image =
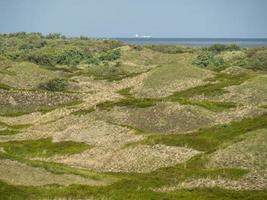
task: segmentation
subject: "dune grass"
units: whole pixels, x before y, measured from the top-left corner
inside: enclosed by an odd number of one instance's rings
[[[31,197],[36,199],[45,198],[57,198],[61,197],[72,198],[86,198],[91,197],[95,198],[128,199],[179,199],[192,199],[196,198],[206,200],[212,198],[225,200],[226,199],[264,199],[266,195],[265,191],[256,191],[252,192],[246,191],[232,191],[219,188],[180,190],[162,193],[151,190],[151,188],[158,188],[163,186],[174,185],[187,179],[192,178],[216,178],[218,177],[237,180],[248,172],[248,170],[231,168],[227,169],[208,169],[204,167],[208,160],[207,155],[216,149],[220,144],[234,140],[235,137],[245,132],[258,129],[266,126],[266,115],[263,116],[252,119],[246,119],[239,122],[234,122],[229,125],[216,126],[209,129],[203,129],[196,135],[189,135],[184,144],[179,144],[179,140],[184,136],[176,136],[176,138],[169,138],[169,135],[163,136],[169,139],[169,142],[175,139],[177,143],[167,144],[170,145],[184,145],[205,151],[206,153],[196,156],[185,163],[171,167],[159,169],[153,172],[147,173],[102,173],[111,176],[116,177],[121,180],[109,186],[102,187],[82,186],[74,185],[66,187],[58,187],[54,186],[46,187],[34,187],[12,186],[2,182],[0,184],[0,197],[5,198],[7,194],[14,195],[15,199],[19,194],[19,198],[24,199]],[[85,170],[80,171],[80,169],[72,168],[60,164],[50,163],[39,161],[35,161],[23,160],[34,167],[42,167],[55,173],[69,173],[78,174],[84,176],[89,176]],[[19,158],[9,153],[6,158],[15,159],[21,162],[23,158]],[[202,144],[193,142],[193,136],[197,142],[205,142]],[[15,190],[16,192],[12,194]]]
[[[0,135],[11,135],[19,133],[20,131],[24,129],[29,127],[30,126],[29,124],[19,125],[11,125],[4,123],[0,121]]]
[[[207,169],[204,167],[207,160],[206,156],[202,154],[193,158],[184,164],[179,164],[175,166],[166,168],[159,169],[153,172],[147,173],[104,173],[100,174],[91,172],[87,170],[79,169],[66,166],[61,164],[51,163],[41,161],[29,160],[4,153],[0,153],[0,158],[10,159],[19,161],[35,167],[40,167],[57,174],[69,173],[79,175],[84,177],[97,179],[102,178],[106,178],[117,181],[110,185],[103,187],[99,187],[75,185],[64,187],[51,186],[43,187],[35,187],[13,186],[7,184],[0,181],[0,198],[4,199],[8,194],[10,199],[16,199],[17,195],[20,197],[17,199],[27,199],[30,197],[34,199],[49,198],[76,198],[80,199],[92,197],[98,199],[106,198],[117,199],[159,199],[169,197],[166,199],[177,199],[175,198],[189,199],[195,197],[200,192],[203,196],[203,200],[208,200],[211,193],[218,199],[225,199],[222,191],[226,191],[229,195],[229,199],[243,199],[245,191],[234,192],[216,188],[208,189],[210,193],[206,193],[207,189],[185,190],[181,190],[174,192],[159,193],[150,189],[169,185],[176,184],[189,178],[203,178],[207,177],[212,178],[220,177],[232,179],[238,179],[248,172],[247,170],[239,169]],[[263,197],[265,193],[253,193],[252,197]],[[234,197],[231,193],[235,193]]]
[[[249,74],[229,75],[230,74],[218,73],[214,78],[210,78],[206,80],[214,83],[209,83],[205,85],[195,87],[184,91],[176,92],[172,95],[166,98],[171,101],[182,101],[183,99],[187,99],[192,97],[195,96],[201,95],[208,96],[214,96],[223,94],[227,92],[224,88],[227,87],[234,85],[239,85],[250,78],[251,78],[251,75]]]
[[[5,84],[1,83],[0,84],[0,89],[6,90],[10,90],[11,88],[11,87]]]
[[[83,143],[79,143],[71,141],[53,143],[51,139],[41,139],[39,140],[15,141],[0,143],[0,147],[3,147],[4,151],[9,154],[14,156],[23,157],[49,157],[55,155],[62,155],[66,154],[68,155],[72,154],[79,153],[92,147],[88,145]]]
[[[88,114],[96,110],[93,108],[90,108],[86,109],[82,109],[71,113],[74,115],[75,115],[79,116]]]
[[[127,99],[122,99],[118,101],[112,102],[114,101],[108,101],[101,103],[96,106],[97,109],[104,110],[109,110],[115,106],[123,107],[134,108],[143,108],[150,107],[156,105],[157,101],[156,101],[153,99],[148,99],[130,98],[125,98]]]
[[[250,131],[259,129],[267,127],[266,120],[267,122],[267,116],[266,114],[259,117],[253,118],[249,118],[234,122],[224,125],[220,125],[209,128],[203,128],[196,132],[190,134],[180,135],[153,135],[149,136],[145,142],[147,144],[163,144],[171,146],[184,146],[192,148],[198,150],[208,152],[212,152],[216,150],[222,144],[230,141],[240,135]]]
[[[26,107],[27,106],[20,106],[15,108],[13,107],[2,108],[2,111],[0,106],[0,116],[8,117],[12,117],[21,116],[27,114],[29,114],[35,112],[40,112],[44,114],[48,112],[52,111],[59,108],[69,107],[77,105],[81,103],[83,101],[77,100],[72,100],[70,101],[55,105],[48,105],[32,106],[30,105]]]
[[[166,193],[161,193],[149,190],[144,190],[143,188],[139,188],[139,192],[132,193],[133,189],[137,189],[138,185],[133,187],[130,182],[125,181],[117,185],[118,189],[114,190],[109,186],[105,191],[102,187],[98,187],[80,186],[74,185],[66,187],[49,187],[43,188],[37,187],[33,187],[13,186],[0,182],[0,193],[2,199],[14,199],[18,200],[27,199],[48,199],[57,198],[82,199],[86,198],[91,197],[95,199],[116,199],[120,200],[129,199],[168,199],[190,200],[194,199],[201,200],[208,200],[212,199],[221,200],[230,200],[234,199],[251,200],[261,200],[266,199],[267,196],[266,191],[234,191],[221,189],[217,188],[207,189],[203,189],[181,190],[176,192]],[[127,192],[123,191],[125,188]]]
[[[46,198],[80,198],[80,199],[92,197],[98,199],[108,198],[115,199],[165,199],[163,198],[172,199],[188,199],[196,197],[201,194],[203,200],[207,200],[211,195],[217,199],[224,199],[223,191],[227,192],[229,199],[244,199],[246,191],[229,191],[217,188],[207,189],[181,190],[174,192],[170,192],[162,193],[151,190],[153,188],[159,187],[168,184],[173,184],[191,177],[191,178],[206,177],[219,177],[217,176],[233,179],[237,179],[247,173],[247,170],[237,169],[218,169],[214,170],[210,169],[202,169],[204,162],[203,156],[191,159],[186,165],[181,164],[174,167],[160,169],[154,172],[145,174],[127,173],[111,173],[109,174],[122,179],[109,186],[101,187],[83,186],[75,185],[64,187],[51,186],[49,187],[35,187],[11,186],[0,181],[0,197],[3,198],[9,194],[12,199],[17,197],[18,194],[20,199],[27,199],[31,197],[35,199]],[[257,199],[263,198],[265,193],[261,192],[250,194],[249,197]],[[206,192],[208,189],[209,193]]]
[[[245,70],[243,74],[232,75],[221,72],[210,72],[208,67],[204,70],[191,65],[198,52],[204,49],[183,49],[172,46],[144,47],[139,46],[122,49],[122,55],[113,59],[113,55],[106,54],[107,51],[122,46],[120,42],[104,40],[93,40],[86,38],[64,38],[56,34],[45,37],[34,33],[30,34],[17,33],[13,35],[0,35],[4,48],[0,55],[12,61],[13,67],[0,73],[5,79],[0,84],[1,91],[6,92],[31,91],[42,82],[58,77],[69,79],[77,75],[93,76],[94,78],[112,82],[135,76],[148,70],[152,70],[147,79],[143,82],[144,88],[151,92],[152,98],[137,98],[131,92],[131,87],[116,91],[125,98],[115,101],[107,101],[91,108],[78,110],[71,114],[79,116],[100,110],[109,110],[116,106],[121,106],[131,108],[146,108],[163,102],[172,102],[177,104],[199,106],[214,112],[220,112],[239,106],[243,103],[214,101],[209,98],[227,93],[226,87],[242,84],[247,80],[264,72],[259,71],[253,73]],[[72,167],[62,164],[31,159],[38,158],[45,160],[50,156],[59,155],[68,155],[80,153],[93,147],[83,143],[65,141],[53,143],[51,138],[45,139],[21,141],[0,142],[0,159],[10,159],[57,174],[74,174],[87,178],[103,180],[113,184],[106,186],[91,186],[73,185],[67,186],[49,185],[40,187],[8,185],[0,180],[0,199],[123,199],[128,199],[201,200],[260,200],[267,199],[267,190],[257,191],[242,190],[238,191],[214,188],[183,189],[171,192],[158,192],[154,189],[176,185],[188,179],[208,178],[213,179],[217,178],[238,180],[249,172],[248,170],[233,168],[206,168],[211,154],[227,145],[234,145],[242,139],[242,135],[251,131],[266,128],[267,114],[253,118],[249,118],[227,124],[202,129],[186,135],[163,135],[147,133],[128,125],[115,124],[134,129],[136,133],[144,135],[145,140],[137,143],[149,145],[162,144],[170,146],[183,146],[203,152],[184,163],[147,173],[103,173]],[[80,104],[79,98],[72,99],[64,104],[53,104],[55,100],[34,105],[38,100],[25,104],[14,106],[7,104],[0,106],[0,116],[17,116],[34,112],[46,113],[55,109]],[[200,80],[207,81],[207,84],[176,92],[166,97],[158,98],[151,89],[156,88],[163,91],[178,81],[189,83],[193,80]],[[19,133],[31,125],[11,125],[0,122],[0,135],[9,135]],[[251,90],[259,91],[259,86],[264,89],[264,84],[262,80],[242,85],[237,91],[250,87]],[[104,62],[96,64],[92,58],[99,56]],[[255,60],[253,56],[258,51],[267,50],[252,50],[250,58]],[[198,100],[197,96],[203,96],[205,100]],[[58,94],[62,97],[69,92]],[[259,65],[264,66],[258,58]],[[53,63],[55,59],[59,59],[57,63]],[[212,78],[204,79],[214,74]],[[264,102],[262,108],[267,108]],[[264,159],[258,161],[264,163]],[[8,98],[3,96],[4,101]],[[254,70],[263,69],[259,67]],[[4,67],[8,64],[3,63]]]
[[[192,97],[200,95],[209,96],[214,96],[223,94],[227,92],[224,88],[234,85],[238,85],[251,78],[251,75],[247,74],[231,75],[222,73],[218,73],[215,77],[206,80],[212,82],[205,85],[199,86],[182,91],[176,92],[168,97],[158,98],[148,98],[138,99],[134,98],[130,92],[132,88],[125,88],[118,91],[118,93],[125,97],[125,99],[118,103],[113,105],[121,106],[138,107],[147,107],[152,106],[159,102],[178,102],[185,105],[196,105],[207,109],[216,112],[220,112],[230,108],[235,108],[237,105],[233,102],[223,102],[204,100],[190,100]]]
[[[232,102],[223,102],[209,101],[205,100],[199,101],[193,101],[189,100],[191,101],[186,101],[181,104],[183,104],[196,105],[207,109],[214,112],[221,112],[228,109],[232,108],[236,108],[237,106],[237,104]]]

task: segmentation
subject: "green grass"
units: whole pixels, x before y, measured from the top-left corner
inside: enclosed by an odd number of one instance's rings
[[[20,131],[29,127],[30,126],[29,124],[19,125],[11,125],[4,123],[0,121],[0,129],[4,129],[2,130],[0,130],[0,135],[11,135],[19,133]]]
[[[220,73],[214,78],[208,80],[211,81],[216,81],[216,83],[212,83],[202,86],[195,87],[184,91],[174,93],[174,94],[164,98],[156,98],[158,99],[150,98],[135,98],[130,92],[132,88],[124,88],[116,92],[126,98],[116,101],[108,101],[98,104],[96,107],[103,110],[109,110],[115,106],[120,106],[120,107],[124,106],[130,108],[143,108],[150,107],[155,105],[159,102],[178,102],[182,104],[189,105],[195,105],[200,106],[212,111],[216,112],[220,112],[230,108],[235,108],[236,104],[232,102],[221,102],[202,100],[203,101],[189,100],[189,98],[199,95],[212,96],[221,94],[225,93],[224,87],[241,84],[251,76],[246,74],[235,76]],[[93,107],[92,108],[82,110],[72,113],[78,115],[87,114],[94,111]]]
[[[178,102],[185,105],[196,105],[207,109],[216,112],[220,112],[230,108],[234,108],[238,105],[232,102],[220,102],[204,100],[188,100],[195,96],[201,95],[208,96],[214,96],[223,94],[227,92],[224,88],[230,86],[234,85],[238,85],[252,77],[248,74],[235,75],[231,75],[220,73],[213,78],[207,79],[207,80],[215,83],[211,83],[201,86],[199,86],[175,93],[167,97],[154,99],[155,98],[148,98],[140,99],[134,98],[130,92],[131,88],[125,88],[116,92],[125,97],[125,99],[120,101],[113,104],[111,102],[107,102],[99,107],[105,107],[105,105],[109,108],[113,106],[141,107],[147,107],[155,105],[159,102]]]
[[[241,199],[244,200],[262,200],[267,198],[266,191],[233,191],[216,188],[208,189],[202,189],[182,190],[175,192],[167,193],[162,193],[156,192],[149,190],[145,190],[142,188],[134,193],[133,194],[133,189],[137,189],[138,185],[133,188],[132,183],[126,181],[118,185],[118,189],[114,190],[110,187],[106,187],[109,189],[104,189],[100,187],[79,186],[75,185],[70,186],[66,187],[47,187],[43,188],[37,187],[33,187],[13,186],[0,182],[0,192],[2,199],[14,199],[18,200],[27,199],[51,199],[56,197],[59,198],[69,197],[71,199],[83,199],[87,197],[93,197],[96,199],[112,199],[123,200],[127,199],[132,200],[147,199],[178,200],[212,200],[210,199],[223,200]],[[124,186],[131,186],[127,188]],[[124,189],[127,189],[125,193]]]
[[[238,179],[247,173],[247,170],[239,169],[209,169],[205,168],[209,151],[206,153],[196,156],[184,164],[179,164],[173,167],[163,168],[150,173],[103,173],[104,177],[106,175],[112,176],[121,180],[109,186],[102,187],[82,186],[74,185],[66,187],[59,187],[55,186],[45,187],[34,187],[12,186],[6,184],[2,182],[0,184],[0,198],[4,198],[6,194],[16,191],[13,195],[15,200],[18,194],[21,199],[27,199],[29,196],[36,199],[45,198],[66,197],[71,198],[85,198],[92,197],[97,198],[126,199],[159,199],[163,198],[172,199],[183,199],[200,198],[204,200],[207,200],[211,198],[220,199],[261,199],[265,197],[265,193],[262,191],[255,191],[252,193],[247,193],[247,191],[231,191],[218,188],[204,189],[180,190],[172,192],[161,193],[149,190],[152,188],[156,188],[168,185],[174,185],[187,179],[210,178],[215,178]],[[220,141],[225,141],[233,140],[236,135],[229,136],[239,129],[239,133],[257,129],[261,127],[265,127],[266,116],[262,116],[254,119],[247,119],[240,122],[235,122],[228,126],[223,126],[213,127],[213,130],[218,132],[221,138]],[[92,176],[87,171],[68,167],[61,164],[50,163],[39,161],[26,160],[20,155],[12,154],[8,153],[3,153],[2,158],[14,159],[31,165],[31,166],[44,168],[54,173],[70,173],[88,177]],[[203,129],[203,134],[215,134],[212,130],[206,131]],[[228,131],[232,131],[229,134],[225,135]],[[195,139],[199,141],[197,137]],[[220,145],[218,142],[216,145]]]
[[[59,108],[70,107],[75,106],[81,103],[83,101],[77,100],[74,100],[60,104],[52,106],[44,105],[38,106],[37,108],[29,107],[21,107],[23,106],[16,108],[9,108],[3,109],[5,110],[0,110],[0,116],[9,117],[15,117],[24,115],[29,114],[35,112],[40,112],[43,114],[44,114]],[[0,108],[1,109],[1,106]]]
[[[31,166],[45,169],[56,174],[73,174],[88,178],[100,179],[105,178],[118,180],[109,186],[83,186],[79,185],[63,186],[52,185],[39,187],[12,186],[0,181],[0,199],[54,199],[58,198],[95,199],[155,199],[204,200],[214,199],[219,200],[260,200],[267,199],[267,191],[234,191],[217,188],[181,190],[163,193],[156,192],[150,189],[165,186],[173,186],[188,179],[209,178],[221,178],[237,180],[246,174],[248,170],[238,169],[211,169],[205,167],[212,152],[223,147],[227,144],[231,144],[239,140],[244,133],[266,127],[267,115],[258,117],[246,119],[228,124],[201,129],[188,135],[147,135],[144,144],[163,144],[171,146],[185,146],[203,151],[203,153],[182,164],[157,170],[149,173],[96,173],[85,169],[81,169],[51,162],[32,160],[28,159],[34,157],[47,157],[55,155],[64,155],[79,153],[92,147],[83,143],[71,142],[64,142],[52,143],[51,139],[8,142],[1,143],[0,159],[11,159]],[[3,46],[2,56],[6,57],[19,62],[14,62],[15,67],[9,73],[16,76],[9,77],[9,82],[3,82],[0,86],[1,91],[17,88],[26,88],[30,90],[45,80],[58,77],[67,79],[77,75],[94,75],[95,79],[104,79],[108,81],[117,81],[129,77],[135,76],[147,69],[147,65],[159,65],[144,82],[144,86],[149,89],[153,87],[161,88],[169,85],[178,80],[184,81],[192,79],[197,79],[201,80],[206,77],[206,70],[195,68],[191,64],[198,50],[186,49],[180,49],[176,47],[165,46],[152,49],[164,53],[158,53],[144,48],[129,51],[119,59],[123,61],[134,63],[138,69],[130,70],[122,64],[113,62],[120,57],[102,53],[122,45],[116,42],[74,38],[70,39],[41,37],[36,34],[28,34],[18,33],[17,36],[0,36]],[[97,109],[104,109],[108,110],[115,106],[123,106],[131,108],[146,108],[161,102],[176,102],[181,104],[199,106],[215,112],[219,112],[239,106],[232,102],[220,102],[209,100],[192,100],[194,96],[202,95],[206,97],[218,96],[227,92],[226,87],[234,85],[239,85],[254,76],[249,74],[230,75],[221,73],[217,73],[215,77],[206,80],[211,83],[182,91],[177,92],[165,98],[135,98],[131,93],[131,87],[116,91],[125,98],[112,102],[108,101],[97,105]],[[44,63],[55,56],[55,54],[62,53],[61,49],[72,49],[76,47],[85,56],[82,60],[68,59],[77,57],[66,52],[66,58],[62,57],[63,62],[58,63],[68,65],[51,67],[44,69],[47,66],[39,66],[28,63],[18,63],[23,59],[28,59],[30,55],[35,55],[40,63]],[[69,106],[65,104],[50,107],[45,105],[35,108],[31,105],[23,109],[19,107],[12,110],[12,107],[1,108],[0,115],[9,116],[17,116],[30,113],[35,111],[48,112],[57,108]],[[10,125],[0,122],[0,135],[17,134],[29,125]],[[87,61],[85,57],[99,55],[104,62],[96,66],[93,62],[88,68],[72,67],[73,60],[77,65],[81,60],[81,66]],[[73,112],[74,115],[85,115],[94,111],[94,107]],[[144,134],[141,130],[125,125],[115,124],[133,129],[138,133]],[[54,72],[63,70],[64,74]],[[263,85],[261,80],[258,85]]]
[[[163,144],[171,146],[186,146],[198,150],[208,152],[212,152],[216,150],[222,144],[230,141],[234,139],[238,136],[247,132],[267,127],[267,115],[265,115],[251,119],[252,118],[243,119],[243,120],[224,125],[220,125],[209,128],[205,128],[193,133],[184,135],[153,135],[148,137],[145,142],[147,144]]]
[[[124,88],[120,90],[117,91],[117,93],[127,98],[132,98],[133,97],[131,93],[130,92],[132,88],[130,87],[126,88]]]
[[[133,77],[141,74],[147,71],[141,72],[132,72],[125,70],[123,65],[119,62],[115,63],[105,61],[107,62],[100,64],[102,65],[93,65],[88,68],[82,70],[78,70],[72,75],[94,76],[92,77],[96,80],[106,80],[110,82],[124,80],[122,79]]]
[[[27,158],[22,157],[19,155],[10,154],[7,152],[0,152],[0,159],[8,159],[20,162],[30,166],[38,168],[42,168],[54,174],[60,174],[58,175],[65,174],[72,174],[84,177],[84,178],[88,178],[96,180],[101,180],[99,179],[107,178],[107,181],[114,181],[118,179],[114,177],[115,176],[102,174],[95,172],[89,170],[76,168],[59,163],[50,162],[35,160],[30,160]]]
[[[159,169],[150,173],[102,173],[100,176],[112,177],[118,180],[118,181],[108,186],[103,187],[83,186],[74,185],[65,187],[50,186],[44,187],[35,187],[13,186],[0,182],[0,198],[6,199],[5,198],[8,194],[10,199],[27,199],[30,197],[35,199],[46,198],[57,198],[61,197],[74,198],[80,198],[80,199],[92,197],[99,199],[103,198],[120,199],[173,199],[181,198],[182,199],[188,199],[196,197],[201,194],[203,199],[204,200],[209,199],[212,195],[217,199],[224,199],[226,191],[229,199],[244,199],[246,191],[229,191],[217,188],[207,189],[181,190],[174,192],[161,193],[153,191],[150,189],[169,185],[176,184],[189,178],[203,178],[207,177],[211,178],[215,178],[219,177],[233,179],[238,179],[247,173],[247,170],[239,169],[208,169],[204,168],[205,164],[207,160],[205,155],[200,155],[191,159],[185,164],[181,164],[171,167]],[[64,165],[39,161],[26,160],[20,157],[2,153],[2,158],[14,159],[25,163],[35,167],[41,167],[54,173],[70,173],[90,178],[94,177],[99,178],[98,174],[95,175],[85,170],[68,167]],[[265,197],[263,192],[253,192],[250,197],[254,199]],[[206,192],[208,189],[209,193]]]
[[[39,140],[15,141],[2,143],[0,143],[0,146],[3,147],[5,152],[11,155],[21,157],[49,157],[55,155],[74,154],[79,153],[88,149],[92,147],[88,145],[87,144],[74,142],[70,141],[53,143],[51,139],[41,139]]]
[[[1,83],[0,84],[0,89],[6,90],[10,90],[11,88],[11,87],[5,84]]]
[[[179,103],[183,104],[196,105],[207,109],[215,112],[221,112],[227,109],[234,108],[236,108],[237,105],[235,103],[231,102],[224,102],[208,101],[193,101],[189,100],[191,101],[186,101],[182,102],[182,101]]]
[[[98,104],[96,107],[101,110],[109,110],[115,106],[123,107],[134,108],[143,108],[150,107],[156,105],[156,102],[152,99],[142,99],[130,98],[126,98],[128,99],[123,99],[115,102],[111,101],[108,101]]]
[[[0,130],[0,135],[14,135],[20,133],[20,131],[16,130],[12,130],[6,129],[8,130]]]
[[[224,178],[237,179],[247,173],[247,170],[237,169],[219,169],[215,170],[209,169],[201,169],[205,161],[202,156],[199,156],[189,161],[186,166],[181,164],[174,167],[160,169],[154,172],[145,174],[127,173],[108,173],[111,175],[116,176],[122,180],[116,182],[109,186],[102,187],[82,186],[74,185],[66,187],[59,187],[55,186],[45,187],[34,187],[12,186],[2,182],[0,182],[0,197],[4,198],[6,194],[13,195],[12,199],[16,199],[18,193],[21,199],[27,199],[29,196],[35,199],[46,198],[64,197],[73,198],[84,198],[93,197],[97,199],[105,198],[118,199],[165,199],[163,198],[172,199],[177,199],[178,197],[182,199],[188,199],[196,197],[201,193],[203,200],[209,199],[209,197],[213,196],[217,199],[224,199],[224,192],[227,192],[228,199],[244,199],[245,195],[244,196],[245,191],[229,191],[217,188],[207,189],[180,190],[175,192],[161,193],[150,190],[153,188],[160,187],[167,184],[174,184],[189,178],[213,177],[214,178],[219,176]],[[257,198],[264,197],[264,193],[260,192],[256,192],[250,195],[251,198]],[[15,191],[15,194],[11,193]],[[209,190],[209,193],[205,192]]]
[[[1,113],[0,111],[0,116],[11,117],[15,117],[20,116],[34,112],[35,111],[2,111]]]
[[[219,177],[233,179],[233,180],[238,179],[247,173],[247,171],[242,169],[206,169],[202,167],[205,165],[206,160],[205,156],[201,155],[192,159],[185,164],[180,164],[173,167],[163,168],[153,172],[141,174],[137,173],[109,173],[107,174],[103,173],[103,176],[114,177],[120,180],[108,186],[102,187],[82,186],[74,185],[66,187],[59,187],[55,186],[45,187],[34,187],[10,186],[0,181],[0,198],[9,193],[12,195],[20,194],[20,197],[28,198],[28,195],[36,199],[43,198],[68,197],[69,198],[87,198],[92,196],[97,199],[99,198],[124,199],[160,199],[164,197],[168,197],[172,199],[178,197],[182,197],[185,199],[193,197],[199,193],[197,192],[203,192],[203,199],[209,199],[210,194],[205,192],[207,189],[183,190],[175,191],[177,192],[161,193],[151,191],[151,188],[155,188],[167,185],[176,184],[189,178],[202,178],[206,177],[215,178]],[[85,170],[70,168],[60,164],[54,164],[50,163],[44,164],[44,162],[29,161],[33,167],[45,167],[49,170],[58,173],[71,173],[91,178],[93,175]],[[236,195],[232,196],[233,190],[230,194],[228,199],[242,199],[244,191],[234,192]],[[223,193],[216,195],[216,191],[228,191],[226,190],[213,188],[208,190],[214,193],[215,197],[223,199]],[[17,192],[13,194],[11,192],[15,187]],[[259,197],[262,197],[264,193],[260,193]],[[253,198],[257,193],[253,193]]]
[[[88,109],[82,109],[71,113],[71,114],[79,116],[88,114],[95,111],[95,109],[94,108],[90,108]]]
[[[215,83],[210,83],[205,85],[192,88],[184,91],[178,92],[176,92],[172,95],[171,95],[165,99],[167,99],[171,101],[179,101],[190,98],[194,96],[202,95],[207,96],[213,96],[220,95],[226,93],[226,89],[225,91],[224,88],[227,87],[234,85],[239,85],[250,78],[251,78],[251,75],[247,74],[235,75],[231,75],[220,73],[215,77],[206,80],[210,81]]]
[[[147,199],[178,200],[210,200],[214,199],[219,200],[262,200],[267,198],[266,191],[236,191],[226,190],[218,188],[206,189],[202,189],[182,190],[175,192],[165,193],[161,193],[149,190],[145,190],[141,187],[140,190],[136,190],[138,186],[133,187],[130,182],[124,182],[118,185],[118,189],[114,190],[110,187],[106,187],[109,189],[104,189],[100,187],[79,186],[75,185],[70,186],[66,187],[47,187],[43,188],[37,187],[33,187],[13,186],[0,182],[0,191],[2,199],[14,199],[18,200],[27,199],[43,199],[62,198],[67,197],[70,199],[82,199],[90,197],[97,199],[112,199],[123,200],[127,199],[132,200]],[[135,189],[136,193],[133,193],[133,189]],[[127,188],[124,186],[132,186]]]

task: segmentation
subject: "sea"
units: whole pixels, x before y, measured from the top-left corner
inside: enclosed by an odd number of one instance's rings
[[[259,39],[258,37],[257,39],[253,38],[114,38],[116,39],[129,44],[145,45],[148,44],[159,44],[176,45],[180,45],[198,47],[205,47],[210,46],[214,44],[236,44],[244,48],[265,47],[267,47],[267,38]]]

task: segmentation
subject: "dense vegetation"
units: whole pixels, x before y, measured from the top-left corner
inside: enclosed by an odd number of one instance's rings
[[[203,67],[208,67],[215,70],[221,70],[227,68],[225,67],[234,66],[238,66],[250,69],[259,70],[267,70],[266,66],[267,58],[266,50],[265,48],[253,49],[242,49],[236,45],[222,45],[216,44],[204,49],[200,51],[197,57],[193,63],[198,66]]]
[[[119,56],[119,51],[108,51],[114,49],[122,45],[120,42],[109,40],[96,40],[82,37],[81,39],[77,38],[66,39],[66,37],[59,34],[51,34],[44,36],[39,33],[18,33],[16,34],[4,34],[0,36],[0,51],[2,58],[5,57],[12,60],[19,61],[28,61],[33,62],[37,64],[50,66],[61,65],[75,66],[83,61],[88,62],[92,61],[95,54],[99,52],[105,52],[96,57],[101,61],[108,61],[117,59]]]
[[[38,87],[43,90],[54,91],[62,91],[66,90],[67,86],[68,86],[68,82],[66,80],[57,78],[58,79],[54,79],[47,81],[49,82],[41,83],[40,83]]]

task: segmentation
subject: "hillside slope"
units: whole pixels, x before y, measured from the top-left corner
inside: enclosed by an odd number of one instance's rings
[[[46,36],[36,33],[18,33],[0,36],[0,199],[164,199],[197,199],[201,200],[214,199],[218,200],[243,199],[267,199],[267,137],[267,48],[241,49],[235,45],[217,45],[207,48],[194,48],[175,46],[133,46],[110,40],[98,40],[86,38],[67,38],[57,34]]]

